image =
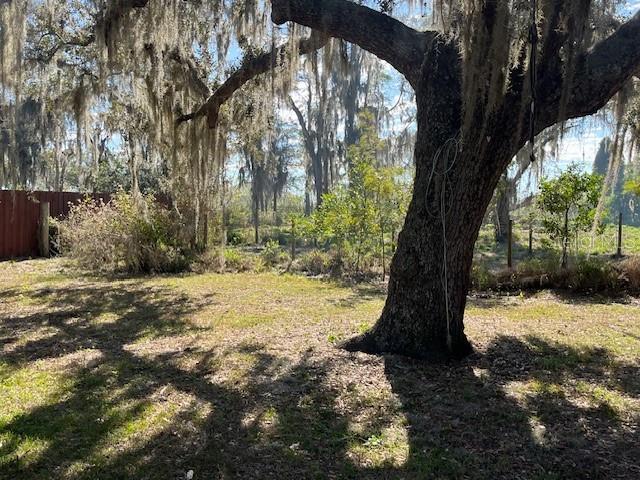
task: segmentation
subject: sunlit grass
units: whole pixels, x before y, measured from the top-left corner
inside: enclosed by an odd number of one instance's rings
[[[464,362],[433,366],[394,357],[383,358],[349,354],[336,348],[338,342],[373,326],[384,304],[384,292],[371,286],[352,287],[298,276],[273,274],[187,275],[109,279],[61,272],[67,268],[62,260],[11,264],[10,282],[3,284],[0,329],[0,478],[60,479],[183,478],[193,468],[197,478],[327,478],[327,471],[334,478],[509,478],[519,455],[543,463],[548,452],[576,463],[571,453],[590,448],[592,430],[603,439],[607,456],[623,455],[630,448],[627,439],[640,414],[637,378],[640,340],[640,307],[632,300],[621,303],[591,298],[562,298],[548,294],[470,299],[465,329],[479,353]],[[543,469],[520,464],[524,478],[569,478],[551,462]]]

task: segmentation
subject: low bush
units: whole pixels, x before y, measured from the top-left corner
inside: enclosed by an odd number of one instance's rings
[[[471,277],[472,287],[475,290],[490,290],[496,288],[497,284],[497,279],[495,275],[487,268],[487,266],[481,263],[474,263],[472,267]]]
[[[194,272],[199,273],[211,272],[222,273],[225,271],[225,258],[224,251],[219,248],[209,248],[200,254],[192,264],[191,268]]]
[[[278,242],[273,240],[271,240],[266,243],[264,250],[261,253],[261,257],[265,265],[269,267],[272,267],[288,261],[289,257],[283,250]]]
[[[619,276],[611,262],[598,257],[580,257],[573,268],[571,274],[567,276],[565,287],[576,291],[587,292],[614,291],[622,287]]]
[[[261,257],[235,248],[228,248],[224,250],[225,269],[226,271],[235,272],[261,272],[266,268]]]
[[[552,254],[548,254],[541,257],[529,258],[518,262],[516,266],[516,274],[520,277],[530,277],[535,276],[550,275],[554,273],[559,269],[561,261],[560,256],[554,253]]]
[[[560,268],[558,255],[539,258],[522,261],[513,270],[505,269],[493,273],[482,262],[474,263],[472,270],[472,288],[476,290],[502,290],[506,291],[523,290],[537,290],[547,288],[567,290],[582,293],[605,292],[609,293],[636,292],[640,291],[640,259],[631,258],[617,264],[603,257],[585,256],[578,257],[568,268]]]
[[[296,260],[295,265],[296,270],[302,271],[312,275],[318,275],[325,274],[328,272],[330,260],[330,256],[326,253],[319,250],[313,250],[303,254]]]
[[[236,271],[244,271],[247,265],[246,258],[239,250],[232,248],[228,248],[224,250],[224,258],[225,268],[227,268]]]
[[[187,231],[175,214],[149,196],[135,199],[130,195],[120,191],[108,204],[88,199],[72,207],[68,218],[58,224],[61,251],[75,259],[81,267],[97,271],[138,273],[145,272],[173,272],[188,269],[191,255],[188,241],[181,233]]]
[[[333,278],[348,277],[356,271],[356,260],[351,258],[350,252],[346,249],[342,249],[332,248],[328,253],[329,257],[328,268],[328,272]]]
[[[640,256],[634,256],[625,259],[616,266],[621,280],[625,282],[628,289],[634,293],[640,293]]]
[[[230,245],[236,246],[249,244],[253,241],[253,237],[249,237],[248,230],[240,230],[228,231],[227,238],[227,243]]]

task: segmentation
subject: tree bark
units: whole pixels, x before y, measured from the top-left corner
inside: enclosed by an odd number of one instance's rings
[[[496,208],[494,220],[494,231],[496,242],[503,244],[506,242],[507,238],[508,226],[510,215],[510,202],[512,194],[512,186],[508,177],[505,173],[502,177],[496,190]]]
[[[458,140],[461,121],[461,99],[457,54],[456,46],[442,41],[425,62],[429,67],[423,71],[424,81],[416,91],[418,128],[415,151],[416,167],[413,196],[391,265],[388,296],[382,315],[371,331],[346,343],[347,350],[360,350],[370,353],[395,353],[433,360],[464,357],[473,351],[464,333],[463,320],[474,248],[484,215],[502,171],[483,172],[482,166],[489,159],[506,165],[513,155],[513,151],[492,146],[482,149],[463,149]]]

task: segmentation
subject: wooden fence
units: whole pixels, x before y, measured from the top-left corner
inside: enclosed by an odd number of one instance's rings
[[[56,218],[64,218],[69,212],[70,204],[76,203],[85,198],[87,194],[72,192],[53,192],[39,191],[35,192],[0,190],[0,259],[31,257],[39,255],[39,236],[40,202],[49,202],[50,208],[50,216]],[[102,199],[107,203],[110,199],[110,194],[89,194],[88,196],[95,199]]]

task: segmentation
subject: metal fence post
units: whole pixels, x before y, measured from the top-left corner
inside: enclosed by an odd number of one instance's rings
[[[620,212],[619,215],[618,229],[617,250],[617,255],[615,255],[619,258],[622,257],[622,218],[623,220],[622,212]]]

